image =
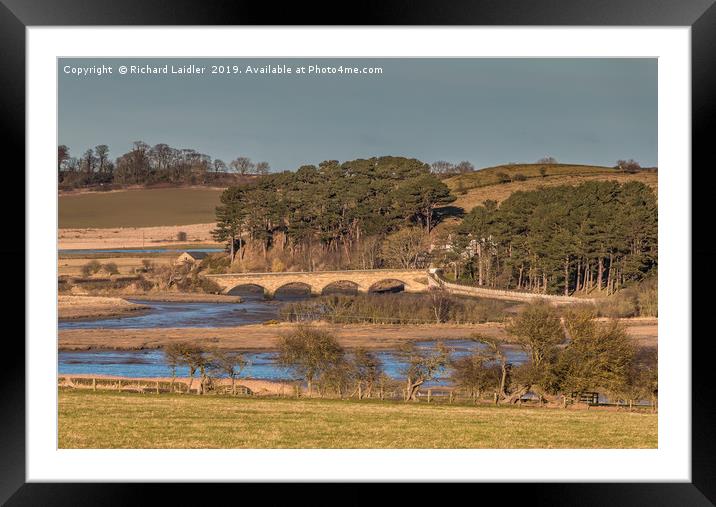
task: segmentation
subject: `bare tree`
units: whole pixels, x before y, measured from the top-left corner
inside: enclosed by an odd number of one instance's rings
[[[460,161],[455,167],[455,171],[459,173],[464,173],[473,172],[475,169],[474,165],[471,162],[467,161]]]
[[[231,389],[232,395],[236,394],[235,382],[243,370],[249,364],[242,353],[234,351],[223,351],[219,349],[214,349],[210,351],[210,364],[215,371],[226,374],[231,380]]]
[[[202,351],[199,348],[189,344],[181,342],[168,345],[163,349],[166,360],[172,370],[173,378],[172,382],[174,381],[176,369],[179,365],[183,365],[187,366],[189,375],[189,382],[187,390],[190,393],[197,370],[205,370],[207,362]],[[197,394],[203,394],[203,378],[202,384]]]
[[[163,348],[164,357],[165,361],[171,370],[172,377],[170,389],[173,393],[178,365],[182,364],[183,359],[182,354],[182,344],[171,343]]]
[[[353,352],[351,364],[356,385],[355,393],[360,400],[364,397],[371,397],[374,386],[378,383],[383,372],[381,360],[374,354],[363,348],[358,348]]]
[[[86,150],[82,158],[82,162],[85,172],[90,173],[94,172],[96,161],[97,160],[94,154],[94,152],[91,148]]]
[[[448,174],[454,171],[454,166],[449,162],[443,160],[439,160],[432,163],[431,166],[432,172],[436,174]]]
[[[633,173],[638,171],[642,169],[639,163],[633,159],[627,160],[618,160],[615,167],[620,170],[626,172]]]
[[[215,159],[214,162],[214,171],[218,173],[222,173],[227,171],[227,167],[224,161],[220,159]]]
[[[256,173],[261,175],[265,175],[268,174],[270,170],[270,166],[268,162],[264,161],[256,163]]]
[[[406,387],[404,401],[417,401],[417,391],[424,383],[436,378],[439,373],[443,371],[447,364],[449,356],[449,350],[439,341],[435,349],[418,348],[412,341],[402,345],[398,351],[398,357],[405,366],[401,369],[401,373],[405,376],[406,382]]]
[[[58,172],[59,172],[65,169],[65,163],[70,157],[70,152],[69,148],[65,145],[58,145],[58,156],[57,160],[58,166]]]
[[[426,257],[428,248],[427,242],[427,238],[423,230],[415,227],[404,228],[386,237],[381,248],[381,256],[389,265],[396,266],[408,269],[418,267],[422,264],[421,260]]]
[[[230,165],[232,169],[242,175],[245,175],[251,173],[254,167],[254,165],[250,158],[246,157],[238,157],[231,162]]]
[[[435,322],[439,324],[448,321],[450,314],[450,310],[452,306],[453,300],[443,289],[433,288],[429,293],[430,302],[435,318]]]
[[[98,168],[98,172],[102,173],[105,172],[108,168],[109,154],[109,150],[108,146],[104,144],[100,144],[95,147],[95,152],[97,163]]]
[[[540,164],[556,164],[558,163],[557,159],[551,156],[546,156],[540,159],[535,163]]]
[[[496,366],[499,370],[499,379],[497,385],[498,398],[503,399],[507,397],[507,387],[509,383],[509,376],[512,364],[508,362],[506,353],[502,350],[503,342],[497,339],[486,337],[480,334],[476,334],[470,339],[485,346],[479,353],[483,360]]]

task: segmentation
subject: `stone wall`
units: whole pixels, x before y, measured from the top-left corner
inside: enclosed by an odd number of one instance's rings
[[[372,286],[379,282],[394,280],[403,283],[405,292],[421,292],[427,290],[428,275],[426,271],[420,270],[348,270],[344,271],[258,273],[246,273],[211,275],[203,275],[220,285],[225,293],[241,285],[254,285],[262,287],[267,295],[273,295],[277,290],[286,285],[299,283],[304,284],[310,288],[312,294],[318,295],[328,286],[337,282],[348,282],[356,287],[359,292],[368,292]]]

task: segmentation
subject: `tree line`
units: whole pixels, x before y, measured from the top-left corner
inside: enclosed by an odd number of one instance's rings
[[[396,267],[410,269],[432,266],[447,268],[454,279],[486,287],[566,295],[596,291],[609,294],[657,275],[657,204],[655,192],[641,182],[590,181],[577,186],[562,186],[515,192],[500,204],[490,200],[466,213],[460,223],[434,230],[447,215],[459,216],[463,210],[449,206],[456,198],[423,161],[398,157],[383,157],[343,162],[327,161],[315,166],[303,166],[294,172],[274,173],[240,185],[230,187],[221,195],[221,205],[216,208],[217,227],[212,236],[227,245],[229,269],[236,259],[238,270],[306,270]]]
[[[381,157],[340,162],[333,160],[316,165],[304,165],[294,172],[273,173],[244,184],[230,187],[221,195],[221,205],[216,208],[217,226],[213,238],[227,244],[232,262],[237,257],[243,263],[247,249],[253,245],[265,259],[271,249],[287,252],[293,262],[302,258],[303,269],[314,270],[323,254],[333,254],[348,266],[360,259],[364,266],[377,267],[382,239],[404,229],[415,230],[419,242],[443,218],[438,209],[456,200],[447,186],[431,173],[429,165],[418,160],[399,157]]]
[[[489,287],[568,295],[581,292],[602,291],[611,294],[628,285],[656,275],[658,246],[657,201],[653,191],[641,182],[590,181],[578,186],[563,186],[516,192],[500,204],[490,200],[472,209],[445,239],[438,263],[450,267],[454,278]]]
[[[658,394],[657,354],[649,349],[638,350],[632,343],[623,326],[616,320],[604,323],[596,321],[594,310],[588,307],[571,308],[563,313],[541,300],[528,305],[521,313],[510,320],[506,328],[512,339],[510,343],[518,346],[527,358],[517,366],[509,360],[505,341],[475,334],[472,340],[475,345],[469,353],[452,357],[450,348],[442,343],[429,347],[407,341],[396,350],[400,376],[396,379],[388,376],[378,355],[363,348],[345,350],[329,330],[303,324],[279,338],[277,364],[288,369],[294,379],[304,383],[309,397],[315,393],[322,397],[383,398],[387,389],[393,390],[401,382],[404,401],[418,401],[420,388],[428,382],[447,380],[455,388],[466,392],[476,402],[486,399],[498,404],[516,404],[529,394],[536,396],[540,403],[564,404],[581,393],[598,391],[609,396],[612,401],[620,400],[631,405],[644,399],[655,405]],[[247,361],[241,353],[202,349],[179,343],[164,347],[165,358],[172,370],[172,383],[175,379],[177,366],[186,366],[192,383],[197,373],[200,379],[199,394],[205,393],[211,384],[211,375],[219,373],[232,378],[232,392]]]
[[[221,160],[188,148],[175,148],[162,143],[151,146],[142,141],[135,141],[130,150],[112,159],[107,145],[101,144],[87,150],[79,156],[72,156],[67,145],[58,145],[58,173],[60,185],[67,187],[78,187],[98,185],[154,184],[158,183],[181,184],[235,183],[237,177],[268,174],[271,168],[266,161],[254,162],[248,157],[240,156],[227,163]]]

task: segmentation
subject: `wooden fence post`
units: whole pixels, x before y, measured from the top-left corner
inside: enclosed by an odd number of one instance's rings
[[[432,390],[430,389],[428,389],[427,396],[427,403],[430,403],[431,401],[431,396]]]
[[[449,394],[449,403],[452,404],[453,402],[453,391],[451,390]]]
[[[156,381],[156,394],[159,394],[160,392],[160,390],[159,385],[160,385],[159,381]]]
[[[120,378],[118,381],[118,391],[120,391],[121,393],[122,387],[122,381]]]
[[[92,387],[93,391],[96,391],[96,379],[94,378],[92,378]]]

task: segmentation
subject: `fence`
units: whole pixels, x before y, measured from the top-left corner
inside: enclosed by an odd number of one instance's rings
[[[103,377],[82,377],[60,376],[58,380],[58,388],[76,389],[107,390],[125,392],[152,393],[158,394],[163,393],[171,393],[186,394],[192,391],[199,392],[201,384],[200,379],[196,379],[190,384],[187,379],[178,379],[174,381],[143,379],[111,378]],[[223,384],[215,384],[210,381],[205,387],[208,391],[218,394],[248,396],[254,394],[248,387],[238,384],[234,386]]]
[[[163,380],[93,377],[59,376],[58,387],[64,389],[79,389],[99,391],[112,391],[157,394],[173,393],[178,394],[200,393],[200,380],[195,378],[190,391],[188,379],[178,378],[174,382]],[[436,387],[418,389],[416,396],[420,403],[486,405],[498,403],[497,394],[488,390],[478,394],[463,388],[453,387]],[[628,409],[648,409],[656,413],[656,401],[632,403],[626,402],[608,403],[600,402],[598,392],[586,392],[584,393],[571,393],[571,396],[563,396],[560,405],[564,407],[578,403],[587,407],[612,407]],[[393,386],[387,387],[374,386],[371,390],[362,390],[361,400],[404,401],[407,390]],[[212,395],[245,397],[258,395],[248,387],[238,383],[233,387],[227,383],[215,383],[209,381],[205,392]],[[262,397],[287,398],[307,398],[308,394],[298,383],[291,386],[283,383],[281,389],[271,393],[257,394]],[[328,393],[324,390],[316,389],[310,396],[314,398],[327,398],[358,399],[358,391],[344,391],[341,397],[333,392]],[[542,406],[542,402],[538,396],[526,395],[516,401],[516,405]]]

